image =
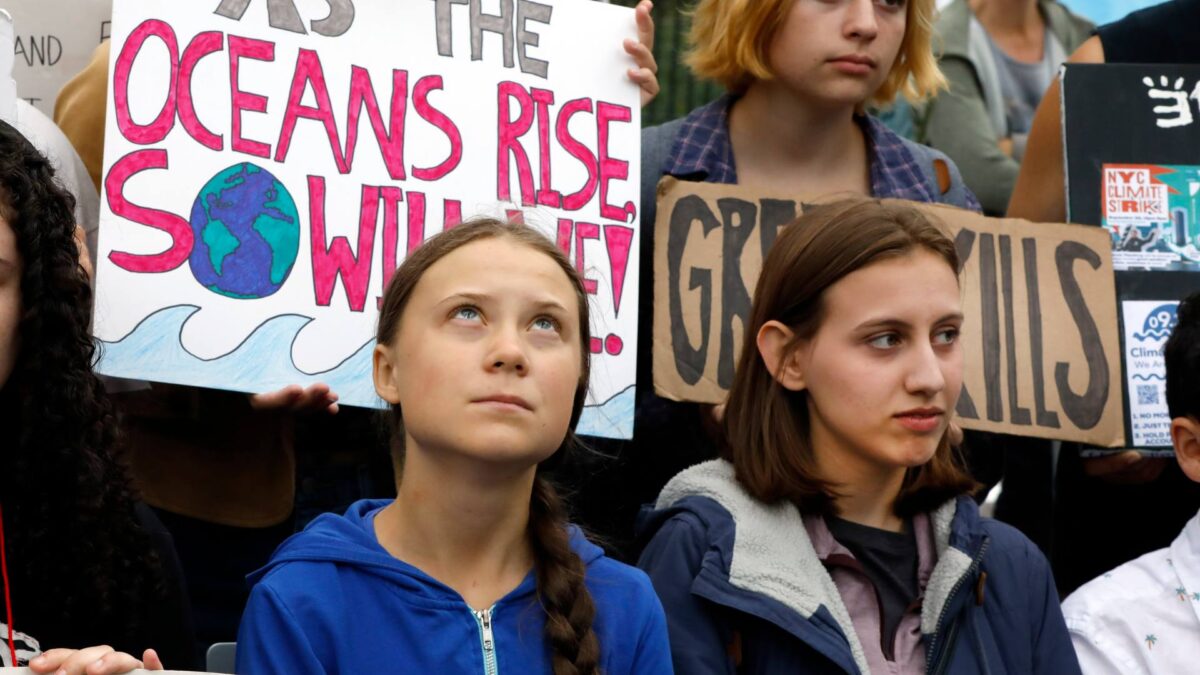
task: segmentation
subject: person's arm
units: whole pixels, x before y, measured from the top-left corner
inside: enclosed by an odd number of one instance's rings
[[[275,674],[282,675],[317,675],[325,672],[324,667],[316,655],[302,627],[282,600],[267,584],[260,583],[253,588],[242,617],[238,634],[235,671],[241,675]]]
[[[1036,623],[1031,630],[1034,641],[1032,648],[1033,662],[1031,675],[1071,675],[1080,673],[1079,665],[1065,621],[1053,575],[1048,561],[1045,556],[1033,543],[1026,540],[1026,567],[1024,581],[1026,581],[1031,605],[1029,615]]]
[[[644,619],[630,671],[630,675],[673,675],[672,658],[664,610],[648,578],[645,582],[643,615]]]
[[[1021,218],[1035,222],[1064,222],[1066,218],[1065,173],[1062,141],[1060,83],[1057,76],[1042,98],[1034,117],[1027,143],[1026,150],[1007,210],[1008,217]],[[1104,63],[1103,47],[1098,36],[1092,36],[1079,47],[1068,60],[1068,63]]]
[[[983,93],[972,67],[962,59],[952,58],[941,61],[940,66],[949,83],[949,89],[928,103],[921,141],[946,153],[957,165],[967,185],[977,196],[985,212],[989,215],[1003,214],[1016,181],[1019,165],[1011,156],[1011,140],[997,138],[983,99]],[[1010,149],[1008,154],[1002,148],[1006,144]]]
[[[706,546],[703,525],[691,515],[680,514],[666,521],[656,533],[640,556],[638,566],[648,574],[666,614],[666,625],[675,672],[691,675],[735,675],[735,666],[726,650],[731,638],[728,630],[718,622],[709,603],[691,593],[691,585],[698,573]]]

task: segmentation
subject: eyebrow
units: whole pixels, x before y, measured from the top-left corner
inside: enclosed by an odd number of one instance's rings
[[[859,325],[856,330],[870,330],[883,328],[904,329],[911,329],[912,325],[908,322],[894,318],[883,318],[869,320]],[[955,321],[961,322],[965,317],[961,312],[953,312],[943,315],[934,322],[935,325]]]
[[[486,293],[472,292],[458,292],[446,297],[437,304],[442,305],[457,301],[466,301],[478,304],[483,304],[489,301],[494,300],[493,296]],[[568,309],[556,300],[550,299],[542,299],[535,302],[535,306],[539,311],[548,310],[556,310],[568,313]]]

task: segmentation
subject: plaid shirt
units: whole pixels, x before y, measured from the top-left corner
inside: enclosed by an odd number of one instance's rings
[[[737,172],[728,130],[728,112],[735,98],[728,94],[691,112],[683,122],[667,160],[664,173],[682,178],[719,183],[737,183]],[[879,198],[894,198],[927,203],[940,201],[927,184],[921,169],[901,138],[873,116],[855,116],[866,137],[872,196]],[[976,198],[968,191],[968,207],[977,212],[981,210]]]

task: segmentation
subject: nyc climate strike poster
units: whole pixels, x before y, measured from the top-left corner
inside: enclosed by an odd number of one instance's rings
[[[592,305],[592,381],[581,433],[631,438],[637,338],[640,118],[638,88],[624,76],[630,64],[621,42],[637,33],[632,9],[575,0],[430,0],[419,2],[384,0],[195,0],[118,0],[114,8],[95,328],[103,353],[99,368],[108,375],[250,392],[271,391],[291,383],[326,382],[348,405],[381,406],[370,381],[371,353],[380,297],[394,269],[423,239],[476,215],[522,218],[554,239],[582,272]]]

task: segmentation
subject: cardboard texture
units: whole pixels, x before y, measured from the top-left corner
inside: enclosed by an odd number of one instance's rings
[[[955,419],[962,428],[1083,442],[1108,447],[1120,445],[1125,437],[1122,410],[1120,357],[1114,281],[1108,234],[1099,228],[988,218],[952,207],[910,203],[939,221],[956,244],[964,266],[961,276],[965,322],[960,339],[964,349],[964,387]],[[777,233],[803,211],[805,200],[763,193],[751,187],[683,182],[669,177],[659,183],[654,252],[654,385],[660,395],[676,400],[717,403],[725,398],[743,342],[754,288],[765,254]]]

